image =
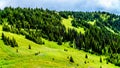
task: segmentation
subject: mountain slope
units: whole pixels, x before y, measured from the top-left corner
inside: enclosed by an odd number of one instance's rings
[[[60,67],[62,66],[66,68],[67,67],[75,67],[77,66],[85,68],[89,67],[93,67],[97,68],[102,66],[106,67],[110,64],[105,64],[109,62],[116,64],[114,65],[120,65],[120,50],[120,39],[119,30],[120,30],[119,26],[120,16],[112,14],[105,12],[81,12],[65,11],[59,12],[46,9],[47,10],[45,10],[41,8],[19,8],[21,7],[15,8],[7,7],[3,10],[0,10],[1,37],[1,50],[2,48],[1,54],[4,54],[3,59],[2,61],[1,59],[1,65],[4,66],[13,66],[20,65],[23,67],[30,66],[32,65],[37,67],[38,66],[42,65],[45,67]],[[105,57],[107,57],[107,59],[103,60]],[[105,55],[103,56],[100,58],[101,55]],[[92,55],[92,54],[96,54],[97,55]],[[29,62],[33,62],[34,63],[29,63]],[[111,64],[110,65],[112,68]]]
[[[25,37],[24,36],[15,34],[8,32],[0,31],[2,32],[6,35],[12,38],[13,37],[15,38],[19,45],[19,47],[13,48],[9,46],[5,45],[4,44],[2,40],[0,40],[1,43],[0,48],[1,46],[1,50],[0,53],[4,56],[0,56],[1,60],[0,58],[0,66],[3,68],[24,68],[22,67],[29,68],[27,67],[31,68],[35,68],[40,67],[47,68],[45,67],[49,68],[53,67],[62,68],[71,68],[75,67],[80,68],[85,68],[92,67],[97,68],[101,66],[103,67],[101,68],[108,68],[112,67],[113,68],[117,68],[117,66],[113,66],[115,65],[108,63],[110,64],[106,64],[106,61],[103,59],[106,57],[102,56],[101,56],[103,60],[102,59],[102,63],[100,63],[100,56],[93,55],[85,52],[81,50],[81,51],[71,48],[65,47],[69,45],[68,43],[64,43],[62,46],[58,46],[58,44],[56,42],[50,41],[43,39],[45,43],[44,45],[40,45],[33,42],[29,40],[25,39]],[[66,57],[68,57],[71,56],[73,57],[74,63],[70,62],[69,58]],[[28,45],[30,44],[31,45],[31,49],[28,49]],[[85,56],[87,54],[88,56],[87,60],[85,57]],[[35,55],[35,53],[38,53],[38,54],[39,55]],[[16,49],[18,49],[18,52],[16,52]],[[65,48],[68,51],[64,51]],[[41,52],[39,53],[37,52]],[[86,60],[86,64],[85,63]]]

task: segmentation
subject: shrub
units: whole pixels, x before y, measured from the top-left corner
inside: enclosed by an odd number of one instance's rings
[[[69,59],[69,56],[66,58]]]
[[[76,65],[79,66],[79,64]]]
[[[31,49],[31,45],[30,44],[28,49]]]
[[[41,52],[37,52],[36,54],[35,52],[35,55],[39,55],[40,53]]]
[[[66,49],[64,49],[64,51],[69,51]]]
[[[84,61],[85,64],[88,62]]]
[[[18,53],[18,49],[16,49],[17,54]]]
[[[53,57],[52,60],[55,60]]]
[[[70,60],[70,62],[74,63],[74,61],[71,55]]]
[[[100,56],[100,61],[102,64],[102,58]]]
[[[87,53],[85,56],[86,60],[88,57]]]

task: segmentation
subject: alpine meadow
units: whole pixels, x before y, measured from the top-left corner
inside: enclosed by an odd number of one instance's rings
[[[109,12],[103,11],[95,11],[89,12],[81,11],[60,11],[42,8],[20,7],[14,7],[8,6],[10,7],[4,7],[6,8],[0,10],[0,68],[120,68],[120,15]]]

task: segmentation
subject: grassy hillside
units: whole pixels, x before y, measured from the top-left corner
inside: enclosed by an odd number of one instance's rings
[[[62,18],[62,23],[66,28],[66,32],[69,28],[74,29],[79,33],[80,32],[84,34],[85,32],[84,28],[81,27],[77,28],[73,26],[72,25],[71,21],[73,20],[70,16],[68,19]]]
[[[5,33],[5,35],[9,36],[10,38],[14,37],[18,43],[19,45],[19,47],[13,48],[4,44],[2,40],[0,40],[0,66],[3,68],[9,68],[7,67],[12,68],[36,68],[40,67],[45,68],[90,68],[88,67],[96,68],[100,68],[98,67],[102,66],[102,68],[117,68],[117,66],[115,66],[112,64],[111,63],[107,64],[106,65],[105,57],[103,56],[101,56],[102,58],[102,63],[100,63],[100,56],[95,56],[97,55],[90,54],[85,52],[81,50],[77,50],[66,46],[70,45],[69,44],[69,42],[67,42],[60,46],[55,42],[46,40],[44,39],[42,40],[46,43],[43,45],[39,45],[29,40],[25,39],[25,37],[21,35],[14,34],[9,32],[0,31],[0,34]],[[73,57],[74,63],[70,62],[70,61],[69,57],[71,56]],[[28,49],[28,45],[31,45],[31,49]],[[85,55],[87,54],[88,58],[85,58]],[[16,49],[18,49],[18,52],[16,52]],[[35,53],[38,53],[38,55],[35,55]],[[63,50],[68,50],[66,51]],[[85,63],[86,61],[86,65]]]
[[[120,37],[118,34],[120,30],[119,26],[120,24],[120,16],[119,16],[105,12],[77,12],[67,11],[59,12],[46,9],[47,10],[45,10],[41,8],[19,8],[21,7],[15,8],[7,7],[3,10],[0,10],[0,60],[0,64],[1,68],[53,68],[119,68],[116,65],[120,66]]]

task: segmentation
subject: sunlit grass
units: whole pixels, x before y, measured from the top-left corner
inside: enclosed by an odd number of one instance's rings
[[[101,14],[100,16],[104,22],[105,21],[111,16],[106,14]]]
[[[105,27],[106,29],[113,33],[115,33],[114,30],[110,29],[109,27]]]
[[[96,21],[96,20],[92,21],[87,22],[92,25],[95,25]]]
[[[84,28],[81,27],[77,28],[73,26],[72,25],[71,21],[74,20],[70,17],[67,19],[62,18],[62,24],[65,25],[66,29],[66,32],[69,28],[77,30],[78,34],[80,32],[84,34],[85,32]]]

